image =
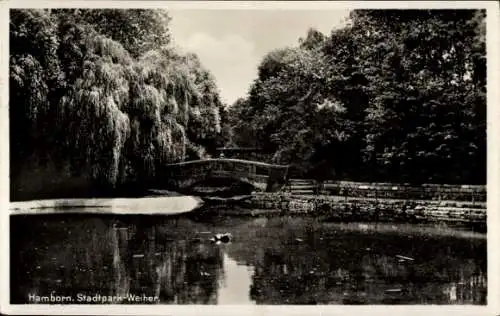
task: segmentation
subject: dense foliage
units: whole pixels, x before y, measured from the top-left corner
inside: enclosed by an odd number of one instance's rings
[[[159,165],[209,154],[214,150],[221,130],[220,111],[223,107],[213,78],[194,55],[179,55],[169,44],[168,13],[162,10],[65,10],[12,10],[10,25],[10,67],[11,175],[14,179],[17,172],[26,167],[28,161],[36,160],[35,164],[41,166],[48,161],[55,163],[70,176],[83,176],[111,186],[130,180],[140,180],[155,174]]]
[[[321,179],[330,178],[373,181],[457,183],[486,183],[486,74],[485,51],[485,12],[470,10],[356,10],[351,13],[349,25],[325,35],[312,29],[297,47],[280,49],[269,53],[261,62],[258,75],[247,97],[240,99],[231,107],[229,115],[232,128],[232,142],[240,146],[261,147],[272,162],[291,163],[299,174]]]
[[[238,100],[227,110],[221,102],[214,78],[194,54],[181,55],[172,48],[168,12],[161,10],[105,10],[55,9],[49,10],[11,10],[10,19],[10,106],[11,178],[15,184],[17,175],[24,170],[53,164],[68,177],[84,177],[111,186],[130,181],[144,181],[157,173],[158,167],[166,163],[214,155],[216,147],[227,145],[263,149],[262,159],[294,166],[295,175],[324,179],[403,182],[486,183],[486,93],[485,12],[476,10],[354,10],[349,24],[326,35],[311,29],[298,45],[269,52],[260,63],[257,78],[253,83],[247,96]]]

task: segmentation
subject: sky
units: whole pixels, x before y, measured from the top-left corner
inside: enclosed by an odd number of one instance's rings
[[[304,37],[310,27],[329,35],[332,29],[342,27],[348,15],[348,10],[257,10],[193,10],[183,9],[170,11],[172,19],[170,26],[173,38],[174,44],[183,51],[196,53],[204,66],[214,75],[223,101],[230,105],[238,98],[246,96],[251,83],[257,76],[257,68],[261,60],[269,51],[290,46],[297,46],[299,38]]]

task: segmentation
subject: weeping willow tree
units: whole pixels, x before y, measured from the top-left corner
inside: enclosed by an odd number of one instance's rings
[[[9,76],[10,98],[10,138],[11,148],[10,152],[11,168],[11,173],[14,177],[21,168],[20,162],[37,152],[38,148],[43,145],[45,131],[50,127],[46,119],[49,118],[52,95],[58,85],[59,63],[57,56],[57,24],[55,19],[45,11],[37,10],[12,10],[10,24],[10,72]]]
[[[60,124],[66,128],[67,134],[66,144],[72,148],[74,153],[73,157],[79,163],[79,167],[85,167],[91,177],[96,179],[114,184],[119,180],[120,170],[120,164],[125,143],[130,135],[130,121],[128,115],[122,111],[125,105],[130,102],[128,74],[132,61],[128,54],[121,45],[101,35],[92,34],[87,39],[86,46],[88,50],[83,66],[82,76],[76,80],[71,89],[61,98],[60,107]]]
[[[168,51],[156,50],[147,53],[140,58],[134,67],[134,71],[131,75],[131,83],[130,90],[131,100],[125,110],[129,115],[131,120],[131,137],[128,143],[129,156],[131,165],[139,166],[136,171],[142,176],[153,176],[158,165],[183,160],[186,154],[187,137],[185,131],[188,121],[188,113],[191,99],[195,97],[198,92],[189,78],[189,73],[185,65],[168,58]]]
[[[11,47],[11,94],[17,102],[11,105],[11,131],[16,133],[19,140],[13,150],[20,162],[16,168],[22,168],[22,163],[27,157],[41,155],[34,149],[39,142],[41,152],[55,152],[64,165],[70,165],[71,174],[95,180],[102,184],[114,186],[127,181],[145,181],[154,176],[161,165],[186,159],[188,149],[197,148],[198,155],[205,155],[203,140],[216,137],[220,133],[219,96],[213,79],[192,54],[185,56],[180,55],[162,41],[159,45],[144,43],[140,46],[152,48],[137,57],[137,50],[130,51],[126,49],[130,43],[122,44],[116,34],[121,34],[121,38],[129,38],[119,32],[103,32],[87,22],[89,15],[81,10],[15,10],[11,15],[11,42],[22,44],[19,48]],[[160,16],[162,23],[166,20],[164,15],[135,14],[132,18],[143,16]],[[142,29],[141,33],[154,30]]]

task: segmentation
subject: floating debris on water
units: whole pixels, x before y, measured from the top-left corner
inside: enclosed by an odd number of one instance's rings
[[[215,242],[222,242],[226,243],[232,240],[232,234],[228,233],[223,233],[225,234],[217,234],[213,237],[210,240],[210,241]]]
[[[385,293],[401,293],[402,291],[402,289],[401,288],[398,288],[394,289],[389,289],[385,290]]]
[[[415,259],[413,258],[400,255],[396,255],[396,259],[397,258],[403,261],[414,261]]]

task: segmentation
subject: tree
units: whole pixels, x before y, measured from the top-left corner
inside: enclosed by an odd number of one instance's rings
[[[40,147],[44,147],[43,136],[51,124],[45,120],[50,117],[50,107],[53,94],[60,83],[60,65],[57,58],[57,22],[46,10],[11,10],[10,29],[10,70],[9,74],[10,90],[10,140],[11,148],[10,152],[11,172],[15,175],[20,167],[20,163],[33,154]]]
[[[92,179],[105,186],[113,186],[132,181],[147,183],[163,164],[183,160],[187,157],[188,149],[196,147],[200,155],[204,155],[204,146],[214,147],[221,128],[220,110],[222,106],[214,80],[209,72],[204,69],[195,55],[182,56],[168,45],[170,33],[157,33],[161,30],[168,31],[168,15],[165,11],[145,10],[12,10],[10,40],[15,45],[11,47],[10,89],[11,101],[11,157],[15,188],[16,172],[26,166],[27,161],[35,161],[36,166],[41,159],[56,161],[63,170],[70,166],[67,176],[79,176]]]
[[[258,78],[252,84],[248,98],[235,104],[231,112],[235,139],[248,142],[250,137],[242,137],[239,133],[252,136],[277,162],[290,163],[307,174],[323,177],[328,169],[339,178],[358,180],[408,182],[456,182],[485,183],[486,133],[484,11],[472,10],[354,10],[351,14],[351,24],[341,29],[333,30],[328,37],[315,30],[309,30],[305,38],[299,40],[299,45],[274,51],[265,56],[259,66]]]
[[[169,26],[171,18],[166,10],[160,9],[77,9],[71,14],[79,16],[86,22],[93,26],[97,32],[106,36],[118,42],[130,53],[132,57],[136,58],[149,51],[166,47],[170,43],[171,37]]]
[[[482,111],[469,102],[481,94],[471,79],[479,69],[472,69],[471,51],[478,23],[470,23],[481,13],[471,10],[404,10],[367,10],[355,12],[353,28],[365,30],[364,42],[374,43],[361,50],[363,61],[373,63],[381,56],[386,56],[380,68],[384,72],[370,71],[365,72],[372,78],[370,87],[373,97],[369,110],[370,141],[368,154],[387,166],[386,175],[399,181],[472,182],[482,182],[481,177],[473,177],[484,173],[478,170],[463,170],[463,161],[485,161],[481,157],[486,151],[482,144],[485,140],[484,122],[472,119]],[[469,134],[464,128],[471,120],[476,122],[471,127],[479,138],[472,142]],[[469,151],[478,145],[483,148],[478,150]]]
[[[310,28],[307,33],[306,37],[304,38],[300,38],[299,41],[299,47],[304,49],[315,50],[320,50],[323,46],[326,39],[326,36],[322,33],[316,29]]]

